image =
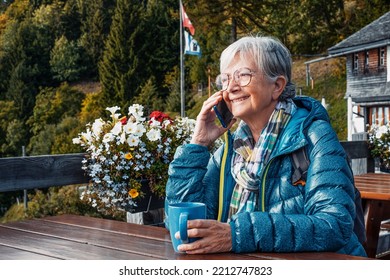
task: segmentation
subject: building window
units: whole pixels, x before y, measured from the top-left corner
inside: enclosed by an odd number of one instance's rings
[[[390,110],[389,106],[380,106],[376,107],[370,107],[369,110],[369,125],[374,125],[372,124],[381,125],[385,125],[389,123],[390,123]]]
[[[364,68],[364,72],[367,73],[369,72],[369,51],[366,51],[365,53]]]
[[[386,48],[383,47],[379,48],[379,52],[378,67],[384,69],[385,63],[385,49]]]
[[[352,67],[353,67],[352,69],[354,74],[357,74],[358,70],[359,62],[359,57],[358,53],[354,53],[353,56],[353,63]]]

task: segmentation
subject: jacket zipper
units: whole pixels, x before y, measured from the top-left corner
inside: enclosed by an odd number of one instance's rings
[[[223,207],[224,207],[223,203],[224,199],[224,195],[225,175],[225,169],[227,156],[229,148],[229,143],[228,132],[224,132],[225,145],[223,155],[221,160],[220,179],[219,192],[219,196],[218,215],[217,220],[220,221],[222,220]]]
[[[273,157],[268,163],[264,173],[263,175],[261,189],[262,196],[261,205],[261,211],[264,212],[265,212],[265,186],[266,178],[269,168],[271,164],[274,159]]]

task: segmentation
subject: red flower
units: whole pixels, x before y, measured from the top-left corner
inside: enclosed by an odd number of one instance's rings
[[[170,116],[160,111],[154,111],[150,114],[150,118],[153,118],[161,123],[165,120],[169,120],[170,122],[174,121],[169,117]]]
[[[126,116],[123,117],[118,120],[123,124],[121,125],[126,125],[127,124],[127,120]]]

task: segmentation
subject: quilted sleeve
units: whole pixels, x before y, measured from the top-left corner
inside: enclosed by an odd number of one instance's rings
[[[218,204],[219,167],[216,163],[216,158],[220,152],[219,149],[214,156],[210,157],[210,154],[207,148],[203,146],[192,144],[187,144],[178,148],[175,154],[174,160],[171,163],[168,170],[169,178],[166,187],[166,199],[168,203],[172,203],[185,201],[202,202],[207,205],[207,217],[216,219]]]

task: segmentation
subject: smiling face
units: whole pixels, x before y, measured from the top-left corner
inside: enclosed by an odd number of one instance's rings
[[[267,79],[257,67],[253,59],[250,55],[241,56],[237,54],[228,66],[223,72],[228,74],[231,77],[236,70],[242,68],[248,68],[253,72],[251,80],[247,86],[241,87],[232,78],[230,81],[227,89],[224,93],[224,98],[228,105],[234,116],[240,118],[250,126],[252,130],[255,129],[260,131],[268,121],[277,103],[277,100],[285,85],[285,79],[281,76],[274,82]]]

